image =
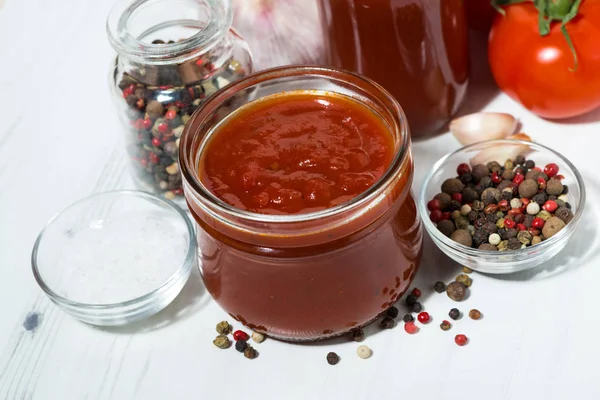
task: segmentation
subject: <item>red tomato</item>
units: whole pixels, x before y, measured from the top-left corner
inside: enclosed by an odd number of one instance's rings
[[[568,118],[586,113],[600,106],[600,1],[592,0],[583,0],[577,16],[566,25],[578,57],[578,66],[574,72],[574,58],[565,38],[561,32],[561,21],[553,22],[550,33],[546,36],[541,37],[538,29],[538,12],[532,3],[517,4],[505,7],[506,16],[498,15],[494,21],[489,38],[488,55],[492,73],[500,89],[534,113],[542,117],[552,119]]]
[[[498,12],[491,5],[491,0],[465,0],[465,3],[468,26],[472,29],[480,31],[489,31],[495,16]]]

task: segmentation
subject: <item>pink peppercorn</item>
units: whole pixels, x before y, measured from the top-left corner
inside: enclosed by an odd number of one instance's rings
[[[407,333],[412,334],[416,333],[418,329],[414,322],[409,322],[404,324],[404,329]]]
[[[542,207],[542,208],[550,213],[552,213],[557,210],[558,206],[558,204],[553,200],[548,200]]]
[[[235,341],[241,341],[239,340],[247,341],[249,340],[249,336],[246,332],[239,330],[238,330],[233,333],[233,337]]]

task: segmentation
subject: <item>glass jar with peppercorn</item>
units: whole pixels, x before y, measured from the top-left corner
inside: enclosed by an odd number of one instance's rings
[[[167,199],[183,199],[182,181],[178,163],[179,141],[184,125],[198,106],[220,88],[252,72],[252,59],[247,43],[231,28],[232,14],[229,0],[121,0],[112,8],[107,21],[107,31],[110,43],[118,54],[111,75],[111,83],[119,116],[124,126],[125,144],[136,182],[145,190],[162,193]]]

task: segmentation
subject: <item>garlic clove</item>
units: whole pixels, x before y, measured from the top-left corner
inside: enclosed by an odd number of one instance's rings
[[[451,121],[449,128],[452,133],[462,145],[469,145],[480,141],[504,138],[514,133],[518,125],[518,120],[510,114],[489,112],[480,112],[460,117]]]
[[[477,153],[470,161],[471,166],[473,167],[478,164],[486,164],[492,161],[496,161],[502,164],[507,159],[514,159],[519,155],[527,156],[532,151],[529,145],[518,143],[508,143],[506,144],[498,145],[486,148]],[[527,141],[531,142],[531,138],[526,134],[521,132],[517,134],[506,137],[506,139]]]

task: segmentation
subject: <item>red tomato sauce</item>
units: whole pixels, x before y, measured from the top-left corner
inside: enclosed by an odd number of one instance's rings
[[[301,214],[325,209],[344,203],[365,191],[383,175],[394,157],[394,142],[383,119],[361,103],[347,96],[325,92],[292,91],[270,96],[250,103],[233,113],[217,127],[206,144],[199,170],[200,181],[217,197],[238,209],[265,214]]]

